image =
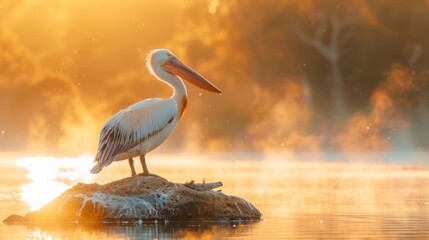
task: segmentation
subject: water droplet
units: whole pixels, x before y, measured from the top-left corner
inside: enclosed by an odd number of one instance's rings
[[[320,222],[320,224],[323,224],[323,219],[321,219]]]
[[[202,96],[203,94],[202,93],[198,93],[198,96]]]

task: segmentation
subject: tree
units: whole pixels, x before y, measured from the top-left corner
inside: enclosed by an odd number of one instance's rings
[[[328,60],[330,67],[330,73],[328,79],[331,87],[330,92],[332,111],[337,117],[344,118],[347,113],[347,104],[344,95],[344,82],[342,74],[340,61],[345,52],[344,45],[350,40],[352,35],[349,27],[355,22],[353,18],[349,17],[345,17],[341,18],[334,14],[327,16],[323,13],[319,13],[319,25],[313,38],[299,28],[296,31],[302,41],[308,45],[316,49],[322,56]],[[329,29],[330,34],[326,40],[325,36]]]

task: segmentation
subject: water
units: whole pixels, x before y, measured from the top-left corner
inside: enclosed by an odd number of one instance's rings
[[[195,158],[191,160],[178,156],[155,155],[148,158],[149,169],[171,181],[184,182],[191,180],[222,181],[224,185],[221,189],[225,193],[242,197],[253,203],[263,213],[263,220],[259,222],[197,222],[137,224],[76,224],[0,225],[0,239],[191,239],[195,238],[214,239],[254,239],[345,238],[429,238],[429,168],[421,165],[354,163],[306,161],[302,162],[287,161],[281,157],[273,160],[249,159],[237,159],[227,156],[215,158]],[[0,161],[0,218],[3,219],[12,214],[23,215],[31,209],[36,209],[64,190],[78,182],[90,182],[105,183],[130,175],[127,162],[114,163],[95,177],[86,173],[92,163],[89,156],[67,159],[35,157],[21,159],[10,156],[4,156]]]

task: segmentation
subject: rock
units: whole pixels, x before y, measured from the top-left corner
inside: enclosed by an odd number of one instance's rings
[[[12,223],[21,222],[111,222],[142,221],[197,221],[201,220],[208,221],[233,220],[260,220],[261,214],[250,202],[238,197],[226,195],[220,191],[208,190],[208,186],[215,187],[221,186],[221,182],[197,184],[191,182],[186,185],[170,182],[160,177],[148,176],[136,176],[126,178],[103,185],[79,183],[37,211],[31,212],[24,216],[13,215],[5,219],[4,222]]]
[[[14,215],[16,214],[12,215],[11,215],[5,219],[4,218],[4,222],[8,223],[23,222],[25,221],[25,217],[18,215]]]

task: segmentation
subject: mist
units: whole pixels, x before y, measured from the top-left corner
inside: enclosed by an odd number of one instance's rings
[[[0,3],[0,151],[28,151],[63,155],[89,153],[95,153],[101,128],[112,114],[134,103],[150,97],[170,97],[172,90],[149,74],[145,66],[145,53],[156,48],[168,48],[184,61],[222,89],[223,95],[211,94],[188,84],[189,102],[185,114],[174,133],[157,151],[206,153],[231,151],[309,153],[337,152],[346,154],[407,151],[412,152],[426,152],[429,148],[429,123],[428,83],[429,44],[426,33],[429,22],[429,5],[427,1],[416,1],[411,4],[401,1],[254,1],[250,2],[230,1],[129,1],[121,3],[114,1],[56,1],[5,0]]]

